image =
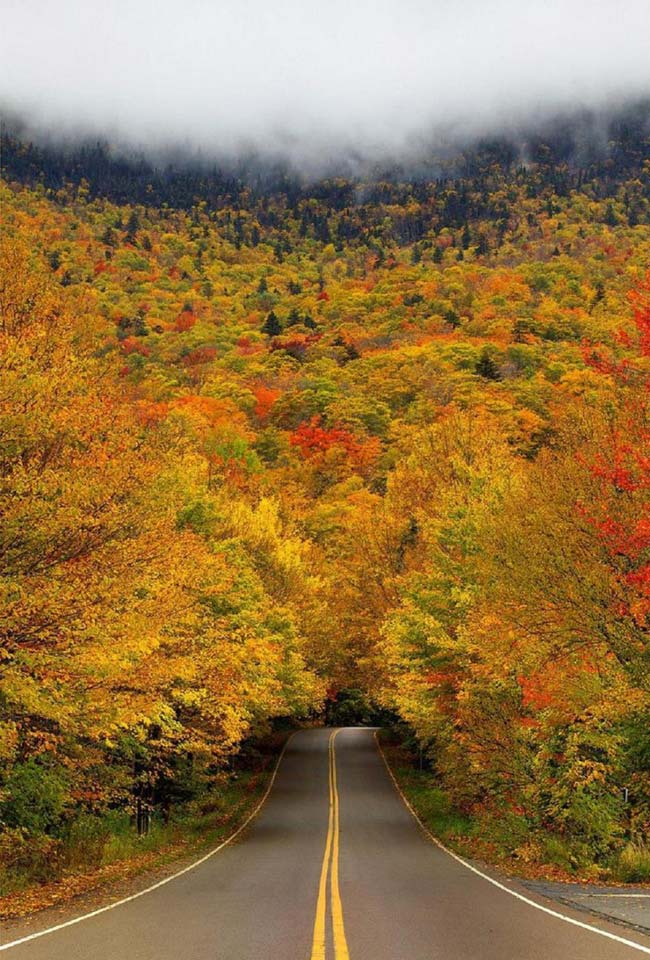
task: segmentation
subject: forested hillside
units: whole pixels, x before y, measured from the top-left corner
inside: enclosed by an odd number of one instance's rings
[[[606,874],[628,864],[628,879],[650,877],[650,695],[650,273],[650,139],[638,119],[616,127],[606,153],[581,158],[574,142],[538,140],[526,163],[504,143],[480,146],[449,163],[450,176],[301,183],[279,174],[273,182],[154,171],[112,159],[103,147],[66,157],[5,137],[0,276],[2,632],[0,714],[0,849],[17,873],[27,845],[50,858],[76,825],[104,821],[142,794],[162,816],[208,789],[228,756],[279,717],[314,717],[343,690],[357,690],[407,723],[450,802],[521,859]]]

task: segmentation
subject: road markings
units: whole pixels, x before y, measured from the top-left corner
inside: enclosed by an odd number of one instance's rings
[[[294,734],[291,734],[286,741],[277,761],[267,788],[260,801],[251,813],[235,832],[220,844],[195,861],[179,871],[137,893],[114,902],[96,910],[5,944],[0,945],[1,952],[77,924],[106,912],[112,910],[152,892],[191,871],[205,862],[235,840],[254,819],[258,814],[268,797],[274,784],[283,758],[287,748]]]
[[[328,829],[320,877],[312,944],[311,960],[326,960],[326,932],[327,882],[329,874],[330,886],[330,901],[335,960],[350,960],[345,932],[339,883],[340,811],[336,764],[335,740],[340,730],[335,730],[330,736],[328,742],[328,774],[329,796]]]
[[[528,905],[557,919],[586,930],[629,947],[643,954],[650,955],[650,948],[638,943],[573,918],[540,904],[513,890],[481,871],[446,847],[425,825],[416,812],[400,787],[389,765],[378,738],[376,730],[374,736],[378,750],[386,767],[388,773],[401,799],[422,830],[433,843],[464,867],[494,886]]]
[[[330,765],[333,797],[334,801],[334,829],[331,874],[331,901],[333,936],[336,960],[349,960],[349,953],[345,933],[342,906],[339,885],[339,836],[340,832],[339,797],[337,779],[335,747],[334,742],[338,731],[336,731],[331,739],[331,754]]]
[[[334,828],[334,799],[331,762],[333,743],[335,733],[331,733],[328,742],[328,776],[329,794],[328,817],[328,829],[324,854],[321,869],[312,945],[311,960],[326,960],[326,918],[327,884]]]

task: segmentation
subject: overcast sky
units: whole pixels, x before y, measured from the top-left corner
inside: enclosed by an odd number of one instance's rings
[[[57,131],[98,133],[137,144],[180,142],[219,152],[253,146],[318,158],[352,146],[367,153],[404,148],[436,127],[451,123],[461,134],[578,106],[597,107],[650,92],[650,0],[278,0],[0,0],[0,102]]]

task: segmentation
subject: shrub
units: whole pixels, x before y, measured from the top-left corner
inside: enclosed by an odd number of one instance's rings
[[[23,828],[32,834],[55,833],[60,826],[64,815],[68,793],[68,782],[64,771],[56,768],[47,768],[33,758],[26,762],[15,766],[5,784],[3,792],[4,798],[0,806],[0,818],[8,827]]]
[[[569,843],[564,839],[555,835],[549,835],[543,838],[541,859],[543,863],[551,864],[567,871],[572,871],[574,864],[574,859],[573,852]]]
[[[60,864],[61,842],[50,837],[39,835],[34,836],[19,827],[0,831],[0,896],[6,895],[31,883],[42,883],[54,878],[58,872]]]
[[[66,867],[80,869],[98,866],[105,862],[105,850],[114,835],[131,832],[130,819],[128,813],[110,812],[101,816],[83,813],[69,823],[64,838]]]
[[[642,843],[630,843],[622,850],[614,867],[614,874],[618,880],[628,883],[634,883],[650,881],[650,846]]]

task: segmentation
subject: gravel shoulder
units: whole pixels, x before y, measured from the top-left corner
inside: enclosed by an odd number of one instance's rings
[[[537,894],[592,915],[602,917],[630,927],[644,933],[650,933],[650,888],[644,887],[601,886],[577,884],[562,884],[544,881],[518,880],[519,884]]]

